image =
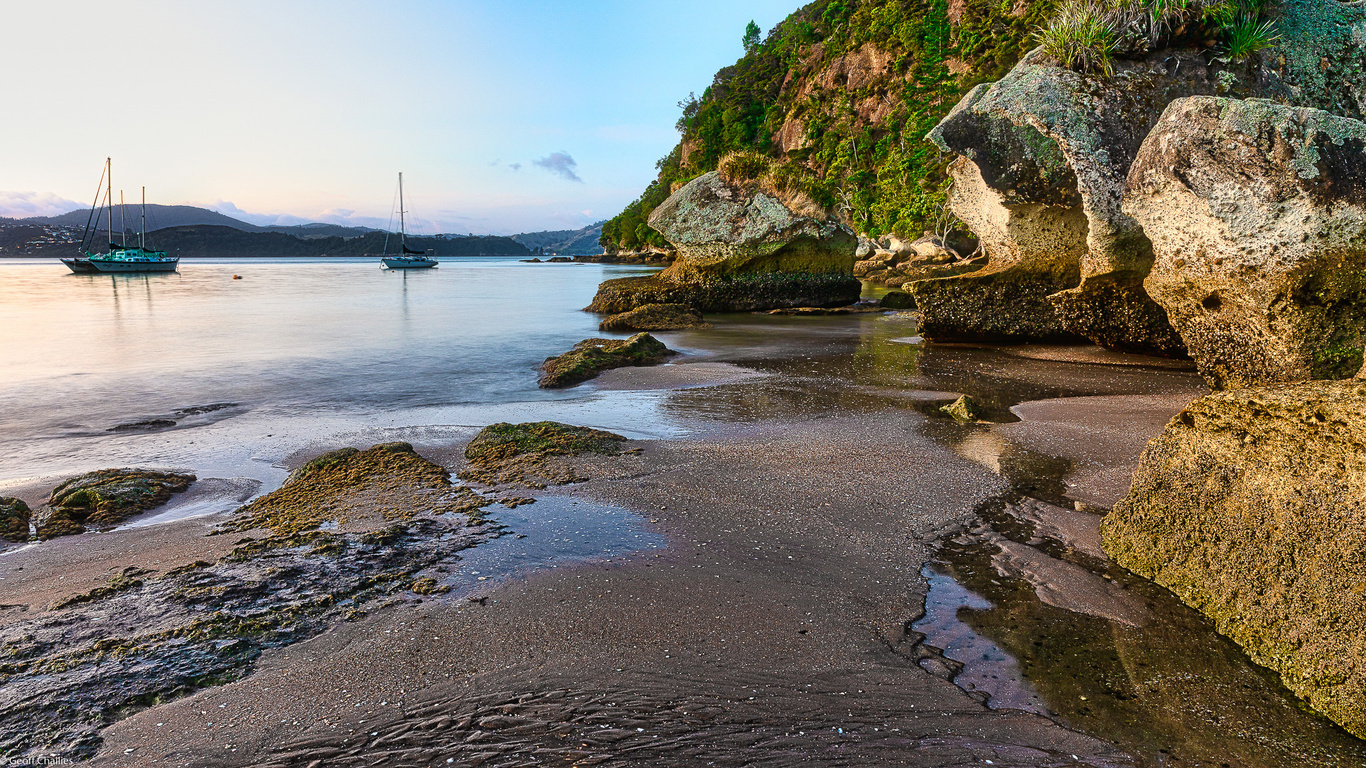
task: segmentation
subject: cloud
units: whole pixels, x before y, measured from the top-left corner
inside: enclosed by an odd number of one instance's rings
[[[508,166],[515,171],[519,171],[523,167],[522,163],[512,163]]]
[[[62,198],[53,193],[0,191],[0,216],[14,218],[22,218],[42,216],[55,216],[85,207],[80,203]]]
[[[576,173],[577,162],[566,152],[555,152],[543,158],[534,160],[533,164],[542,168],[569,181],[583,183],[582,179]]]

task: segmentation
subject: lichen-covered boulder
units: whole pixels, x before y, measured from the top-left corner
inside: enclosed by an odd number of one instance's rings
[[[52,490],[47,504],[36,513],[34,521],[39,539],[47,539],[84,532],[88,528],[107,529],[133,515],[164,504],[173,494],[185,491],[197,479],[194,475],[139,469],[108,469],[88,473],[69,479]]]
[[[593,378],[603,371],[622,367],[656,365],[678,354],[648,333],[639,333],[626,340],[602,339],[598,338],[584,340],[562,355],[547,358],[542,366],[539,386],[543,388],[561,388],[571,386]]]
[[[1164,307],[1206,379],[1217,389],[1319,378],[1341,379],[1361,371],[1366,340],[1366,123],[1311,109],[1279,106],[1268,101],[1195,97],[1172,103],[1144,145],[1130,175],[1124,209],[1141,224],[1155,245],[1156,262],[1145,283],[1148,293]]]
[[[837,222],[793,212],[779,199],[761,189],[728,182],[719,172],[709,172],[686,184],[652,212],[648,223],[678,249],[678,260],[668,269],[671,279],[704,279],[759,272],[779,272],[825,274],[851,274],[858,242],[855,235]]]
[[[818,211],[795,203],[796,211],[755,182],[729,182],[718,172],[706,173],[683,186],[652,212],[648,223],[674,245],[678,255],[671,265],[657,275],[605,281],[588,310],[611,313],[625,312],[647,303],[684,303],[704,312],[748,311],[799,306],[838,306],[858,301],[862,286],[852,275],[858,240],[847,228]]]
[[[599,330],[613,332],[674,330],[685,329],[703,329],[711,327],[698,311],[684,304],[646,304],[627,312],[613,315],[603,320],[599,326]]]
[[[31,511],[27,504],[20,499],[11,497],[0,497],[0,539],[15,542],[21,542],[28,541],[30,537],[30,529]]]
[[[1366,737],[1366,381],[1309,382],[1219,392],[1191,403],[1145,450],[1128,496],[1114,507],[1103,523],[1104,550],[1119,564],[1174,591],[1182,600],[1213,619],[1217,630],[1242,646],[1254,661],[1279,673],[1287,688],[1359,737]]]

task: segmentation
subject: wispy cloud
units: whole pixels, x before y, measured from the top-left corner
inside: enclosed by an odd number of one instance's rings
[[[569,181],[583,183],[582,179],[576,173],[577,162],[566,152],[555,152],[543,158],[534,160],[533,164],[544,169]]]
[[[30,192],[0,191],[0,216],[14,218],[23,218],[39,216],[54,216],[82,208],[82,204],[58,196],[49,192]]]

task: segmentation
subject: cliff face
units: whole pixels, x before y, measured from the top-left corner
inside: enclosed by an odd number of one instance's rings
[[[983,0],[819,0],[800,9],[777,26],[762,43],[734,65],[721,70],[700,97],[682,101],[681,143],[659,163],[660,175],[637,201],[603,226],[602,245],[610,251],[666,246],[663,236],[648,225],[649,214],[684,183],[716,168],[723,155],[738,150],[753,150],[771,156],[788,180],[855,230],[874,236],[886,234],[918,235],[940,216],[944,200],[947,158],[922,139],[974,85],[1000,78],[1032,47],[1031,33],[1051,16],[1055,0],[1015,0],[1010,4]]]

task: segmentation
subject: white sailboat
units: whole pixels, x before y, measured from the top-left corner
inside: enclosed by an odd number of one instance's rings
[[[435,267],[438,263],[436,259],[424,252],[411,249],[406,246],[406,226],[403,196],[403,174],[399,171],[398,178],[398,186],[400,229],[399,254],[391,256],[387,255],[387,236],[385,248],[386,253],[381,255],[382,266],[389,269],[422,269]]]

